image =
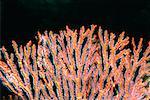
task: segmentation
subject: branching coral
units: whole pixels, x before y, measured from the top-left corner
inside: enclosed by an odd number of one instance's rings
[[[32,99],[36,100],[40,98],[41,99],[52,99],[56,100],[69,99],[87,99],[92,100],[98,98],[98,100],[105,99],[114,99],[118,100],[123,99],[127,99],[136,100],[150,98],[149,76],[150,74],[150,41],[148,46],[145,51],[141,53],[142,49],[142,40],[141,38],[137,47],[134,41],[134,37],[132,40],[133,49],[128,48],[129,42],[129,37],[124,37],[125,33],[123,32],[116,38],[114,33],[109,33],[106,31],[102,31],[100,26],[97,34],[95,31],[96,25],[91,25],[91,28],[85,29],[83,25],[79,31],[77,30],[73,31],[66,26],[66,30],[62,31],[58,34],[54,34],[51,30],[48,34],[47,30],[43,35],[38,32],[38,44],[36,45],[29,41],[26,46],[20,46],[19,48],[15,41],[12,41],[15,55],[13,53],[9,55],[3,46],[2,51],[0,62],[0,77],[4,85],[10,89],[14,93],[19,96],[23,99]],[[147,80],[143,78],[147,76]],[[98,36],[96,39],[96,35]]]

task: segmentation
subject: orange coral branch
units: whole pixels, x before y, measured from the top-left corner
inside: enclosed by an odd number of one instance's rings
[[[23,99],[32,99],[36,100],[40,98],[41,99],[55,99],[53,100],[62,99],[60,100],[67,99],[92,99],[96,98],[101,100],[102,99],[110,99],[112,98],[117,100],[122,99],[141,99],[150,97],[150,88],[148,85],[150,79],[144,80],[143,78],[150,75],[150,63],[149,65],[150,57],[150,42],[146,50],[142,52],[142,43],[143,39],[141,38],[137,47],[134,41],[134,37],[132,40],[133,49],[127,48],[129,41],[129,37],[125,37],[125,32],[122,32],[117,38],[114,33],[110,33],[107,31],[103,31],[100,26],[96,36],[95,33],[95,29],[98,25],[91,25],[91,28],[86,29],[83,25],[78,33],[78,30],[72,31],[67,25],[65,30],[60,32],[60,34],[55,34],[51,31],[48,33],[46,30],[43,35],[38,31],[38,46],[29,41],[26,46],[18,46],[16,42],[12,40],[12,45],[14,49],[15,55],[13,53],[9,55],[4,47],[1,49],[0,60],[0,78],[5,86],[6,86],[13,92],[19,96]],[[139,55],[143,52],[142,57]],[[98,40],[96,37],[97,34]]]

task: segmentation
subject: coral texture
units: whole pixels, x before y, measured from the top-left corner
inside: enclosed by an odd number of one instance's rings
[[[113,33],[109,33],[107,30],[103,32],[100,26],[97,31],[96,25],[91,25],[91,28],[85,29],[84,25],[80,30],[73,31],[66,26],[66,30],[62,31],[58,34],[54,34],[51,30],[49,33],[46,30],[42,35],[39,31],[37,36],[38,44],[33,44],[30,40],[26,46],[18,46],[16,42],[12,40],[12,45],[14,49],[14,53],[8,54],[5,48],[6,47],[2,47],[0,58],[0,78],[3,84],[10,89],[13,93],[17,95],[23,99],[38,100],[38,99],[45,100],[43,99],[65,100],[72,99],[70,100],[78,99],[76,100],[87,99],[92,100],[97,99],[99,100],[104,99],[108,100],[113,99],[117,100],[124,99],[135,100],[146,99],[150,98],[150,88],[149,84],[150,82],[149,78],[150,74],[150,42],[148,43],[148,47],[144,50],[142,50],[142,43],[143,39],[141,38],[137,47],[133,37],[131,43],[133,48],[129,48],[129,37],[125,37],[125,32],[123,32],[118,36]]]

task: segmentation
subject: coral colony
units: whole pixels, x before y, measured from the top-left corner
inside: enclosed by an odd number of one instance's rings
[[[118,37],[113,33],[108,33],[108,31],[103,31],[100,26],[98,30],[96,25],[91,25],[91,28],[85,29],[84,25],[80,30],[72,30],[66,26],[66,30],[60,31],[60,34],[55,34],[51,31],[48,33],[46,30],[44,34],[38,32],[37,39],[37,45],[29,41],[26,46],[18,46],[16,42],[12,40],[12,45],[14,49],[14,53],[8,54],[6,49],[2,47],[0,59],[0,78],[4,86],[5,86],[16,95],[22,99],[37,100],[39,99],[44,100],[51,100],[49,99],[58,100],[95,100],[93,99],[100,100],[139,100],[143,99],[148,100],[150,97],[150,77],[150,42],[148,43],[148,47],[142,51],[142,43],[143,39],[141,38],[137,46],[135,42],[133,37],[131,40],[132,47],[130,50],[129,41],[129,37],[125,37],[125,32],[122,32]]]

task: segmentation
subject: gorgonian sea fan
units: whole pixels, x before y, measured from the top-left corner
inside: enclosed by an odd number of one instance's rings
[[[79,31],[77,30],[73,31],[66,26],[66,30],[62,31],[58,34],[54,34],[51,30],[48,34],[47,30],[43,35],[38,32],[38,41],[37,45],[29,41],[26,46],[18,46],[15,41],[11,41],[13,46],[15,54],[12,53],[9,55],[4,47],[2,47],[2,52],[0,58],[0,77],[4,85],[10,89],[13,93],[17,95],[23,99],[37,100],[38,99],[52,99],[56,100],[58,99],[62,100],[75,99],[90,99],[88,100],[98,99],[99,100],[104,99],[108,100],[113,99],[118,100],[123,99],[137,100],[150,98],[150,88],[149,84],[150,68],[150,41],[147,48],[142,52],[142,38],[141,38],[137,47],[134,41],[134,37],[132,40],[133,49],[128,48],[129,42],[129,37],[125,37],[125,32],[123,32],[116,38],[114,33],[108,33],[108,31],[102,31],[101,26],[96,34],[96,25],[91,25],[91,28],[85,29],[83,25]],[[95,38],[97,34],[98,38]]]

